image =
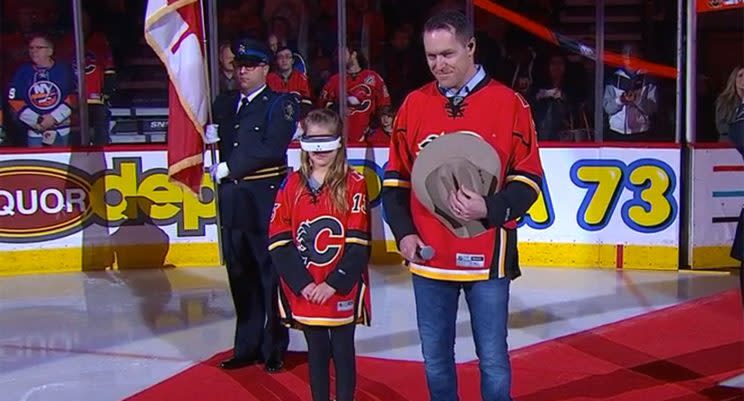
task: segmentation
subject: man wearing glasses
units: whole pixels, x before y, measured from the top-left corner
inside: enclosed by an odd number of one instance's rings
[[[220,364],[223,369],[235,369],[262,362],[268,372],[279,372],[283,366],[283,357],[288,345],[288,332],[280,323],[277,308],[278,277],[268,252],[268,227],[276,193],[288,170],[286,152],[296,128],[299,114],[299,100],[294,94],[278,94],[265,85],[271,62],[270,50],[263,43],[252,40],[242,40],[233,44],[235,75],[240,89],[221,94],[215,101],[213,109],[214,125],[207,127],[207,143],[219,143],[221,162],[209,168],[212,178],[219,185],[221,228],[223,235],[223,248],[237,319],[233,356]],[[218,136],[208,134],[216,130]]]

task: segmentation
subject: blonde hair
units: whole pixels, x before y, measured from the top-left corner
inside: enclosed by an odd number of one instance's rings
[[[312,111],[306,116],[302,122],[302,127],[306,133],[309,126],[320,126],[328,129],[331,133],[341,136],[341,146],[338,150],[325,177],[323,185],[330,191],[332,207],[337,211],[341,213],[346,213],[348,209],[348,203],[346,197],[346,179],[349,168],[347,161],[347,155],[345,139],[341,134],[342,130],[342,123],[341,119],[337,113],[328,109],[317,109]],[[310,160],[309,153],[303,150],[300,156],[300,167],[302,187],[300,191],[307,186],[308,179],[312,171],[312,165]]]
[[[716,121],[727,124],[730,123],[734,116],[736,109],[742,102],[742,95],[737,93],[736,82],[736,78],[740,71],[744,69],[744,66],[740,65],[732,70],[725,87],[716,100],[715,105],[715,109]]]

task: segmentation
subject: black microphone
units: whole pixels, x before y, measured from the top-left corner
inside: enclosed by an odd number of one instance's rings
[[[430,246],[428,246],[418,247],[416,253],[419,258],[425,261],[431,260],[435,255],[435,253],[434,249]]]

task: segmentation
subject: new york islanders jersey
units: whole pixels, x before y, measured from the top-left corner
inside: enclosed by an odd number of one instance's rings
[[[85,43],[85,81],[86,99],[89,104],[103,104],[104,100],[104,89],[107,76],[115,74],[113,59],[109,43],[104,35],[96,32],[87,37]],[[76,65],[74,40],[74,36],[68,35],[63,41],[58,50],[59,54],[71,63],[74,71]]]
[[[306,75],[299,71],[293,70],[286,80],[279,74],[275,72],[270,72],[267,76],[267,85],[276,92],[283,93],[294,93],[300,98],[303,103],[312,104],[311,96],[308,79]]]
[[[324,186],[315,191],[303,182],[299,171],[290,174],[278,192],[270,224],[270,253],[280,276],[280,314],[285,324],[292,325],[296,323],[315,326],[338,326],[353,323],[370,324],[370,300],[367,275],[370,247],[369,218],[367,212],[366,184],[363,176],[350,169],[346,177],[348,212],[340,213],[332,207],[330,190]],[[319,284],[325,282],[337,290],[325,304],[314,304],[305,299],[301,294],[302,289],[312,282]]]
[[[386,86],[380,75],[368,68],[355,74],[347,74],[347,93],[346,98],[349,116],[348,121],[348,144],[363,142],[368,133],[372,119],[379,107],[390,104],[391,100]],[[318,107],[328,107],[339,101],[339,74],[334,74],[324,87],[318,101]]]
[[[466,97],[446,98],[434,82],[408,94],[396,117],[391,142],[388,163],[383,184],[385,207],[392,231],[398,241],[409,234],[418,234],[424,243],[434,248],[435,254],[432,259],[421,263],[410,263],[410,272],[428,278],[455,281],[475,281],[498,277],[516,278],[519,274],[517,252],[516,219],[525,214],[539,194],[543,175],[531,113],[528,103],[512,90],[486,77]],[[483,233],[471,238],[458,238],[422,204],[411,189],[411,170],[418,154],[430,142],[439,136],[464,130],[477,134],[494,148],[502,162],[502,169],[499,179],[503,189],[496,195],[503,219]],[[492,207],[486,198],[490,216]]]
[[[69,135],[72,122],[73,112],[77,105],[75,78],[71,67],[67,64],[60,62],[56,62],[49,68],[39,68],[30,63],[24,64],[16,71],[8,91],[8,98],[10,106],[17,117],[29,127],[28,135],[34,137],[41,137],[43,133],[34,128],[38,126],[40,117],[50,113],[58,123],[54,128],[58,135]]]

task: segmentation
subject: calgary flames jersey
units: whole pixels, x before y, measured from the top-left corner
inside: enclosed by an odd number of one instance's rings
[[[498,277],[516,278],[520,274],[517,257],[516,219],[525,214],[540,192],[543,174],[537,144],[534,125],[528,103],[512,90],[486,77],[464,98],[446,98],[434,82],[408,94],[395,119],[384,183],[385,208],[391,228],[398,242],[408,234],[418,234],[424,243],[434,248],[435,254],[433,258],[420,264],[410,263],[411,272],[427,278],[456,281],[475,281]],[[411,170],[418,154],[430,142],[439,136],[459,131],[468,131],[479,135],[494,148],[502,162],[502,171],[498,181],[503,183],[498,200],[506,203],[503,220],[483,233],[471,238],[458,238],[421,203],[411,189]]]
[[[327,187],[321,186],[316,192],[303,182],[299,171],[290,174],[278,192],[270,224],[270,253],[280,276],[280,315],[286,325],[290,326],[296,323],[315,326],[338,326],[353,323],[370,324],[370,299],[367,272],[370,250],[369,218],[367,212],[366,184],[363,176],[350,169],[346,176],[348,212],[342,213],[331,206],[331,194]],[[305,299],[301,294],[302,289],[312,282],[319,284],[325,282],[337,290],[325,304],[314,304]]]
[[[387,87],[380,75],[370,69],[365,69],[355,74],[347,74],[347,93],[346,98],[349,116],[348,139],[348,144],[362,143],[370,128],[370,123],[378,108],[391,103]],[[318,103],[318,107],[327,107],[339,101],[339,75],[335,73],[326,84],[321,93]]]
[[[293,70],[286,80],[279,74],[275,72],[269,73],[267,77],[267,85],[274,91],[280,93],[294,93],[304,102],[311,102],[311,96],[308,79],[306,75],[299,71]]]
[[[104,85],[107,75],[115,73],[112,53],[108,41],[104,35],[96,32],[88,36],[85,43],[85,86],[88,104],[103,104]],[[68,35],[63,42],[58,51],[59,54],[70,62],[74,69],[76,65],[75,56],[74,36]]]

